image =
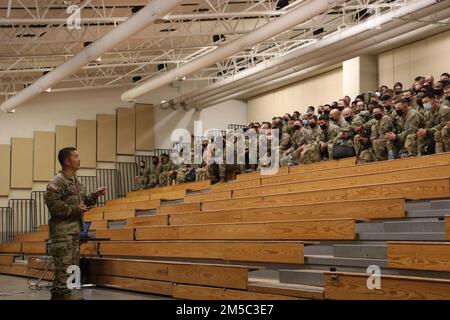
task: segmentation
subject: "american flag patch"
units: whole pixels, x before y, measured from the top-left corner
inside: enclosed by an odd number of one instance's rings
[[[55,183],[49,183],[47,187],[48,189],[52,189],[57,191],[61,188]]]

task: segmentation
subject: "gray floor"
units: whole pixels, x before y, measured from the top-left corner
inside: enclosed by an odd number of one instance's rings
[[[32,290],[28,288],[27,278],[4,275],[0,275],[0,300],[50,300],[50,288],[43,288],[40,290]],[[96,288],[92,289],[83,289],[74,291],[77,295],[82,296],[87,300],[165,300],[171,298],[160,296],[130,292],[119,290],[100,288]],[[46,286],[50,282],[42,281],[39,286]],[[31,278],[30,282],[33,283],[37,280]]]

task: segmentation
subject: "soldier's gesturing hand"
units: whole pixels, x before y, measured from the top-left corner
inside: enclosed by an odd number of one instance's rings
[[[80,204],[78,207],[78,209],[80,213],[81,214],[86,213],[84,212],[88,211],[88,209],[85,204]]]
[[[105,195],[106,191],[106,187],[101,187],[97,189],[95,193],[96,193],[97,196],[101,196]]]

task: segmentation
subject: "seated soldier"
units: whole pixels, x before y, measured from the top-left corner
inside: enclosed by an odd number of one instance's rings
[[[137,185],[137,189],[141,190],[146,189],[149,181],[150,171],[150,167],[147,167],[145,161],[141,160],[139,162],[139,166],[138,171],[139,169],[139,175],[135,177],[135,180]]]
[[[313,133],[303,125],[303,121],[297,120],[294,125],[295,132],[292,139],[292,146],[285,153],[289,154],[292,153],[293,164],[307,164],[319,161],[320,160],[320,156],[318,147],[319,145],[315,139]]]
[[[322,159],[333,159],[332,155],[333,143],[340,131],[339,127],[331,123],[327,114],[324,114],[319,117],[319,125],[321,130],[320,134],[318,138],[319,151]]]
[[[159,159],[157,156],[153,156],[152,158],[152,162],[150,168],[149,180],[147,186],[147,188],[153,188],[157,186],[159,178],[157,174],[157,168],[159,163]]]
[[[442,153],[450,150],[445,149],[445,144],[443,140],[443,129],[450,120],[450,108],[446,106],[442,105],[438,102],[439,97],[435,96],[434,93],[427,92],[422,99],[425,112],[424,113],[425,128],[421,128],[417,130],[418,142],[418,148],[417,153],[420,155],[436,153]]]
[[[378,107],[373,110],[373,115],[375,122],[371,130],[371,134],[370,138],[372,142],[372,148],[376,161],[388,160],[388,154],[386,134],[389,132],[395,132],[394,124],[391,117],[384,114],[384,111],[382,107]]]
[[[396,126],[399,133],[389,132],[386,134],[388,153],[392,155],[388,158],[408,157],[417,156],[417,131],[424,126],[423,117],[419,112],[409,107],[407,101],[401,99],[396,100],[394,105],[397,115]]]
[[[169,155],[164,153],[165,154],[162,154],[160,158],[160,162],[158,165],[157,173],[159,177],[159,187],[168,186],[172,184],[174,179],[175,179],[175,175],[173,169],[173,164],[169,157]]]

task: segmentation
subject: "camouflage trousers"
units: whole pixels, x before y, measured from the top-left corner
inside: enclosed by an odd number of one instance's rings
[[[141,190],[146,189],[147,185],[147,179],[143,177],[139,177],[137,180],[137,189]]]
[[[174,181],[174,177],[173,176],[169,176],[169,172],[162,172],[159,177],[159,187],[168,186],[172,185],[173,181]]]
[[[431,139],[433,139],[435,144],[435,153],[441,153],[450,151],[450,128],[446,126],[440,130],[435,132],[433,136],[421,137],[418,138],[418,154],[420,155],[422,154],[423,146]]]
[[[372,141],[373,148],[373,152],[375,157],[375,160],[378,161],[388,160],[388,150],[387,143],[388,143],[387,139],[376,139]]]
[[[444,152],[450,152],[450,127],[447,126],[447,125],[441,130],[441,134],[443,147]]]
[[[196,170],[196,181],[204,181],[209,180],[209,171],[207,167],[201,167]]]
[[[79,265],[79,241],[80,233],[65,234],[64,237],[60,237],[51,240],[50,249],[50,254],[52,255],[54,264],[54,277],[53,286],[51,290],[52,295],[71,295],[71,290],[67,286],[67,281],[70,275],[67,272],[68,267],[72,265]]]
[[[187,178],[187,170],[185,169],[180,169],[176,171],[176,184],[181,184],[186,182]]]
[[[366,163],[368,163],[376,161],[376,157],[373,149],[371,148],[361,151],[361,152],[357,160],[359,164]]]
[[[405,141],[387,141],[387,149],[388,151],[392,151],[396,156],[397,157],[408,157],[417,156],[418,150],[418,140],[417,135],[415,132],[414,134],[410,134],[406,136]]]
[[[303,145],[303,150],[298,149],[294,151],[292,155],[293,157],[294,162],[304,164],[308,164],[320,161],[320,154],[318,145],[314,144]]]

